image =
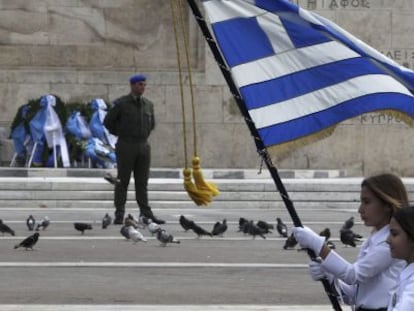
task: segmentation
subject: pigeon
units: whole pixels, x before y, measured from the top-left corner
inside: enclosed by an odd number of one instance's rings
[[[143,235],[142,233],[132,226],[129,226],[128,229],[128,234],[130,238],[134,243],[135,244],[140,241],[147,242],[147,240]]]
[[[191,229],[196,233],[198,238],[199,238],[204,235],[208,235],[208,236],[212,237],[212,233],[209,232],[204,229],[195,223],[193,221],[193,225]]]
[[[179,222],[182,227],[185,231],[187,231],[193,228],[194,222],[191,220],[190,220],[183,215],[181,215],[179,219]]]
[[[246,236],[249,232],[250,227],[253,223],[252,221],[246,220],[243,224],[241,228],[241,230]]]
[[[260,220],[258,222],[257,220],[256,226],[262,229],[264,231],[262,232],[266,234],[268,233],[272,233],[272,231],[269,231],[274,229],[274,227],[273,225],[266,222],[267,221]]]
[[[252,235],[253,239],[255,239],[257,235],[258,235],[264,239],[266,239],[266,237],[264,235],[265,231],[261,228],[255,225],[252,220],[250,222],[249,220],[248,230],[248,234]]]
[[[164,229],[159,228],[157,231],[157,240],[160,241],[161,244],[159,245],[164,247],[169,243],[174,243],[179,244],[180,242],[181,241],[177,240],[170,234]]]
[[[152,219],[143,215],[140,215],[138,220],[137,223],[138,223],[140,228],[144,228],[149,225],[149,224],[152,220]]]
[[[326,228],[320,232],[319,235],[325,237],[325,241],[328,241],[331,236],[331,232],[329,228]]]
[[[285,248],[285,250],[294,248],[298,243],[293,234],[292,232],[291,235],[287,238],[283,247],[284,250]]]
[[[107,213],[106,213],[103,218],[102,221],[102,229],[106,229],[112,222],[112,217]]]
[[[31,215],[30,214],[26,221],[27,227],[29,231],[33,231],[34,230],[36,221],[35,220],[33,216]]]
[[[133,216],[134,215],[128,214],[124,221],[124,224],[127,226],[131,226],[135,228],[138,228],[139,227],[139,223],[138,223],[139,221]]]
[[[361,235],[355,233],[350,229],[341,229],[340,232],[340,239],[342,243],[346,246],[350,245],[348,246],[356,247],[356,242],[359,242],[362,237]]]
[[[245,227],[248,222],[248,220],[242,217],[240,217],[239,220],[239,228],[238,232],[244,232]]]
[[[280,236],[288,238],[288,230],[287,225],[280,219],[282,218],[277,217],[276,220],[277,221],[276,228]]]
[[[212,231],[212,235],[214,236],[218,235],[219,236],[223,236],[224,232],[228,229],[227,222],[226,218],[225,220],[224,218],[221,224],[218,220],[215,224]]]
[[[34,233],[34,234],[28,237],[18,244],[17,243],[14,247],[14,249],[16,249],[20,247],[24,247],[26,250],[30,248],[31,249],[33,250],[33,246],[37,243],[40,234],[37,232]]]
[[[74,228],[79,231],[80,231],[83,236],[85,230],[91,230],[93,229],[91,224],[87,223],[75,222],[74,224]]]
[[[353,216],[351,217],[345,221],[342,227],[342,229],[351,229],[354,225],[354,218]]]
[[[15,234],[14,230],[11,229],[8,225],[4,224],[2,220],[0,218],[0,232],[2,232],[3,237],[5,232],[6,233],[7,233],[13,236],[15,236]]]
[[[153,235],[158,232],[161,228],[160,225],[154,222],[150,219],[149,218],[149,222],[147,226],[148,231]]]
[[[121,227],[120,232],[122,236],[123,236],[128,240],[130,239],[129,232],[128,227],[129,229],[129,226],[125,225]]]
[[[120,182],[120,180],[112,175],[111,173],[108,173],[104,175],[104,179],[110,183],[110,184],[115,185],[119,184]]]
[[[47,217],[49,216],[45,216],[43,220],[38,225],[37,224],[36,231],[40,231],[39,230],[41,227],[43,231],[44,230],[49,226],[50,222],[49,218]]]

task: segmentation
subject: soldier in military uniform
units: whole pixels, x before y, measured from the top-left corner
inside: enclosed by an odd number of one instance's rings
[[[150,169],[151,150],[148,142],[148,138],[155,125],[153,102],[142,96],[145,90],[146,84],[146,77],[140,74],[134,75],[130,79],[130,93],[115,100],[112,107],[108,112],[104,120],[104,124],[110,133],[119,137],[116,146],[117,168],[117,177],[119,181],[115,186],[114,196],[115,214],[114,224],[122,224],[125,212],[125,205],[127,198],[127,192],[131,174],[133,171],[135,183],[135,194],[137,203],[140,209],[140,215],[152,219],[155,223],[162,224],[166,221],[156,218],[153,214],[148,202],[148,193],[147,188]]]

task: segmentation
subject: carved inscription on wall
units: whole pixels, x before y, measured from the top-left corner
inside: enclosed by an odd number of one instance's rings
[[[311,10],[326,9],[365,9],[370,8],[370,0],[306,0],[304,5],[302,4],[303,0],[301,1],[291,1],[296,2],[303,5],[307,9]]]

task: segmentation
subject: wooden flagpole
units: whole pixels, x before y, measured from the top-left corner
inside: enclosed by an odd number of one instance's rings
[[[277,168],[274,166],[265,146],[258,133],[258,132],[250,118],[243,99],[240,94],[233,80],[230,72],[205,21],[195,1],[196,0],[187,0],[187,1],[204,36],[224,77],[231,92],[241,112],[252,135],[253,135],[257,150],[265,163],[272,177],[288,211],[295,227],[303,226],[299,217],[280,177]],[[343,311],[338,301],[336,292],[332,287],[327,279],[320,279],[335,311]],[[316,255],[312,250],[308,250],[308,254],[311,259],[315,259]]]

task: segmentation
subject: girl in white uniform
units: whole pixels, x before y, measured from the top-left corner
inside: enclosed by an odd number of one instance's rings
[[[387,241],[389,243],[392,257],[407,261],[407,265],[401,273],[399,279],[398,286],[392,297],[388,307],[388,311],[410,311],[414,310],[414,206],[403,208],[396,212],[390,222],[390,234]]]
[[[354,263],[350,263],[328,247],[325,243],[325,238],[320,236],[307,227],[295,227],[293,231],[297,240],[302,247],[311,249],[320,258],[319,262],[311,261],[310,266],[310,272],[313,279],[318,281],[325,276],[339,288],[345,303],[351,305],[355,311],[386,311],[392,293],[396,287],[398,277],[404,266],[404,262],[391,257],[390,248],[386,241],[389,234],[389,223],[393,214],[403,206],[408,206],[408,197],[406,189],[400,178],[392,174],[382,174],[367,178],[362,182],[360,196],[361,203],[358,211],[365,225],[373,228],[372,233],[361,246],[357,259]]]

